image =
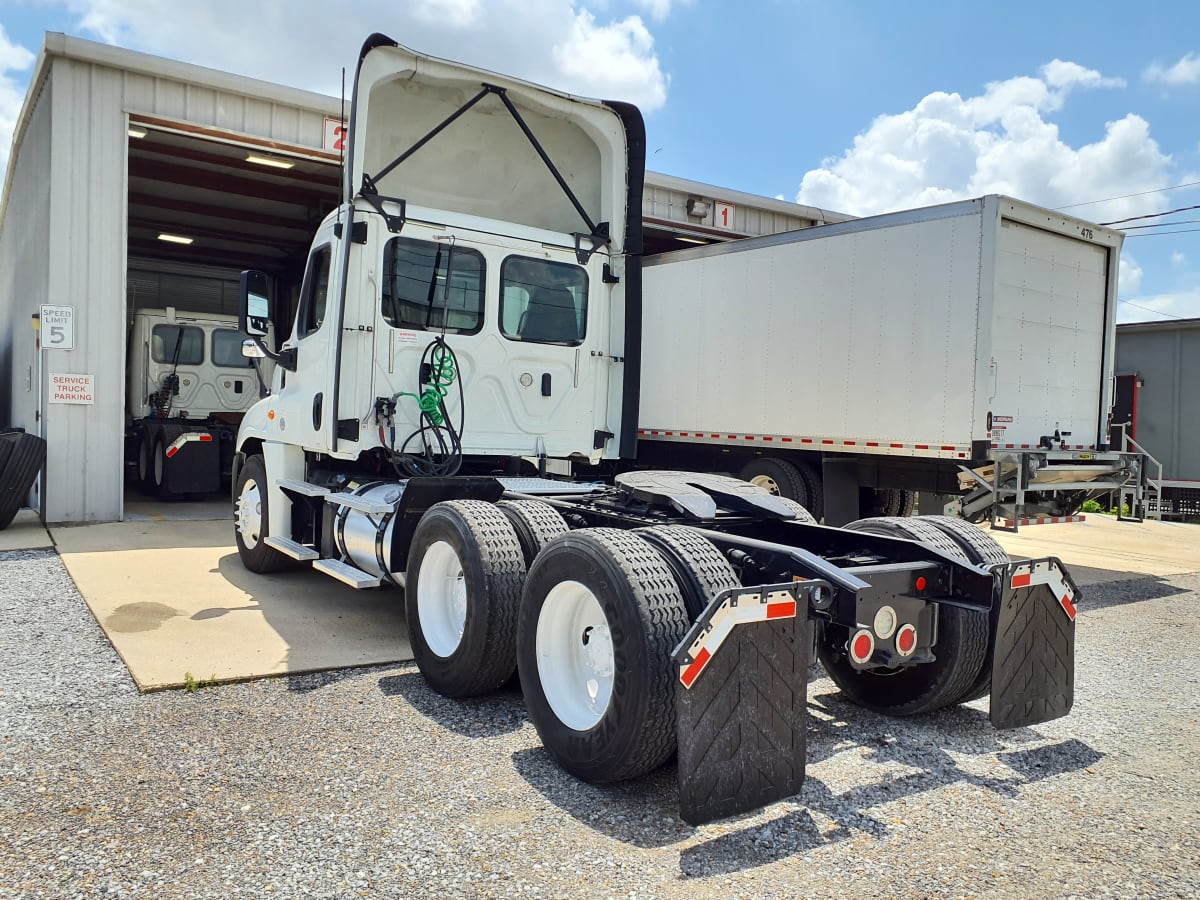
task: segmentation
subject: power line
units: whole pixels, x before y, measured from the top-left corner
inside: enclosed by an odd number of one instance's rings
[[[1169,235],[1174,234],[1189,233],[1200,232],[1200,229],[1179,229],[1181,230],[1167,231],[1162,231],[1143,234],[1129,235],[1125,237],[1132,238]]]
[[[1143,229],[1164,228],[1184,224],[1200,223],[1200,219],[1191,219],[1189,220],[1179,220],[1169,223],[1159,223],[1144,225],[1139,225],[1127,226],[1121,229],[1123,231],[1129,231]]]
[[[1098,224],[1105,226],[1117,225],[1121,223],[1152,218],[1156,218],[1192,210],[1200,209],[1200,205],[1193,205],[1155,213],[1135,216]]]
[[[1097,204],[1149,194],[1165,192],[1178,189],[1200,185],[1200,180],[1158,189],[1144,191],[1097,200],[1089,201],[1057,207],[1056,210],[1061,210],[1075,208],[1080,206]]]
[[[1150,308],[1127,300],[1119,300],[1119,302],[1136,308],[1173,319],[1183,320],[1189,317],[1179,316]]]

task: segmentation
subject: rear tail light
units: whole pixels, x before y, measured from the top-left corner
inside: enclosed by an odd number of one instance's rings
[[[855,633],[851,639],[849,646],[849,652],[852,660],[857,664],[863,664],[870,660],[874,652],[875,646],[874,637],[870,631],[864,628]]]
[[[911,624],[905,624],[899,628],[896,634],[896,649],[898,654],[903,657],[911,656],[917,646],[917,632],[915,627]]]

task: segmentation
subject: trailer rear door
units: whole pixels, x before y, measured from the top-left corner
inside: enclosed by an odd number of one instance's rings
[[[1095,446],[1107,417],[1109,397],[1106,350],[1111,337],[1112,312],[1108,304],[1110,255],[1117,251],[1099,242],[1004,216],[1000,221],[996,253],[996,274],[992,326],[992,387],[988,421],[994,445],[1036,446],[1041,436],[1070,431],[1068,446]]]

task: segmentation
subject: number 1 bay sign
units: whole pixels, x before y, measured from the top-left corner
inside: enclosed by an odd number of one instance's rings
[[[94,374],[82,374],[50,373],[50,403],[94,405]]]
[[[42,349],[70,350],[74,349],[73,317],[74,309],[70,306],[41,305],[39,318]]]

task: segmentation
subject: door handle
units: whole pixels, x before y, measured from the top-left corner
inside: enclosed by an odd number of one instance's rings
[[[314,397],[313,401],[312,416],[312,421],[314,430],[319,431],[321,427],[323,400],[323,392],[318,392]]]

